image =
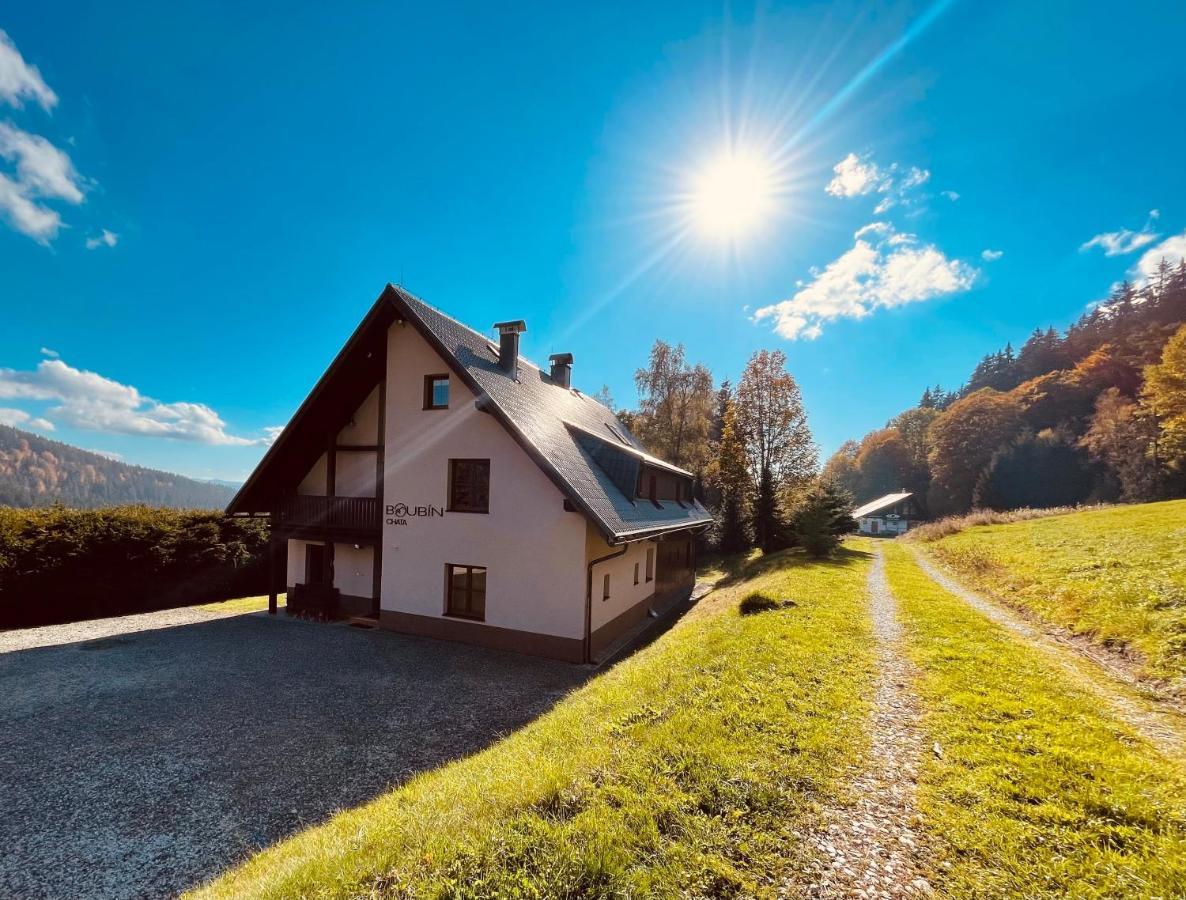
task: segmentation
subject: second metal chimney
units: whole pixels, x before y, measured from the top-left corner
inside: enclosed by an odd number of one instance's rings
[[[494,327],[500,334],[499,349],[499,367],[513,376],[516,372],[518,367],[519,335],[527,330],[524,320],[515,320],[495,324]]]
[[[550,377],[554,384],[567,389],[571,387],[571,373],[573,358],[572,353],[558,353],[550,355],[549,360],[551,364],[550,371]]]

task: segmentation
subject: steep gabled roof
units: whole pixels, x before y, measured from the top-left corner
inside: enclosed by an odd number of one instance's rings
[[[614,413],[590,396],[554,383],[546,372],[520,357],[517,379],[499,367],[497,347],[486,336],[448,316],[400,288],[388,285],[366,318],[228,508],[228,512],[262,512],[266,469],[277,467],[286,454],[285,445],[300,445],[301,420],[328,401],[319,398],[334,394],[334,383],[345,379],[362,347],[369,346],[367,336],[400,318],[414,326],[477,397],[479,408],[494,415],[566,497],[587,515],[610,542],[618,542],[710,523],[711,515],[697,502],[633,500],[633,486],[622,466],[613,464],[615,457],[628,459],[636,466],[644,463],[685,475],[690,474],[648,454]]]
[[[912,496],[912,492],[898,492],[889,494],[861,506],[854,510],[852,514],[854,518],[871,515],[887,508],[891,507],[901,501]]]

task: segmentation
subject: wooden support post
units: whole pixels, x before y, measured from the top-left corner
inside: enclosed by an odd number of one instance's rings
[[[275,615],[278,610],[277,562],[278,564],[277,539],[273,536],[269,536],[269,590],[268,611],[270,615]]]

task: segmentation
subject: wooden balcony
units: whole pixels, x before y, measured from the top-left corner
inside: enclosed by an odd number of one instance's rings
[[[377,534],[381,528],[380,505],[377,498],[335,497],[297,495],[286,498],[279,503],[275,515],[276,526],[291,531],[327,532],[355,534]]]

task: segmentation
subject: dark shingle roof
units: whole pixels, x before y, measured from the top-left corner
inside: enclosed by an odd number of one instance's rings
[[[517,379],[498,366],[497,349],[489,338],[437,310],[400,288],[389,287],[388,292],[399,311],[421,330],[474,389],[483,408],[497,416],[559,487],[589,515],[602,533],[617,540],[708,524],[712,517],[701,504],[631,499],[638,468],[643,462],[684,475],[690,474],[648,454],[618,418],[607,408],[588,395],[553,383],[548,374],[521,357]]]

